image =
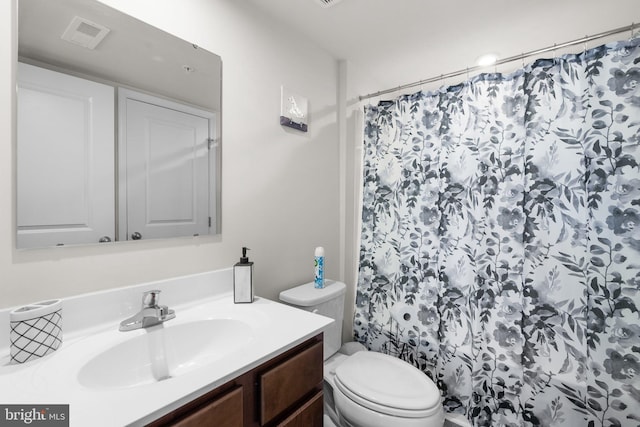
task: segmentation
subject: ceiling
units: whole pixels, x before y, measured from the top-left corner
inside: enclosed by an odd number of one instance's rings
[[[538,0],[534,2],[519,0],[341,0],[326,8],[321,7],[318,0],[244,0],[249,4],[314,41],[338,59],[344,59],[364,80],[360,88],[375,91],[433,77],[474,66],[478,57],[487,52],[494,52],[503,58],[516,55],[640,22],[640,1],[636,0]],[[614,37],[614,39],[628,38],[631,32]],[[596,46],[602,42],[591,42],[589,46]],[[582,46],[573,50],[583,50]]]
[[[217,56],[95,0],[20,0],[19,4],[18,41],[18,54],[21,61],[60,70],[96,80],[135,88],[214,111],[219,111],[221,107],[220,85],[222,69],[221,59]],[[111,30],[95,51],[61,39],[61,35],[75,17],[80,17],[96,24],[105,26]]]

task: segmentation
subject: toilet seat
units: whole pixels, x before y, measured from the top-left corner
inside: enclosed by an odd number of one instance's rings
[[[335,371],[334,384],[345,396],[364,407],[380,413],[398,417],[415,418],[429,417],[441,409],[440,392],[434,383],[423,373],[413,366],[402,360],[382,353],[364,351],[353,354],[337,367]]]

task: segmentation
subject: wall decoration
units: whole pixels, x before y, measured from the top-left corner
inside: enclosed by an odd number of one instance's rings
[[[281,107],[280,124],[289,127],[305,132],[308,130],[308,99],[292,92],[283,86],[281,88]]]

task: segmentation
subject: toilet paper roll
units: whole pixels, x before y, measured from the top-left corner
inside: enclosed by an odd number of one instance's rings
[[[51,300],[29,305],[10,311],[10,357],[13,364],[26,362],[46,355],[58,349],[62,342],[62,304],[60,300]]]

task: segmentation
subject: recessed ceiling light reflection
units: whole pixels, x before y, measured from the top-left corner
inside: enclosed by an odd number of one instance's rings
[[[476,64],[482,67],[493,65],[497,62],[498,58],[498,55],[494,53],[489,53],[479,57],[476,61]]]

